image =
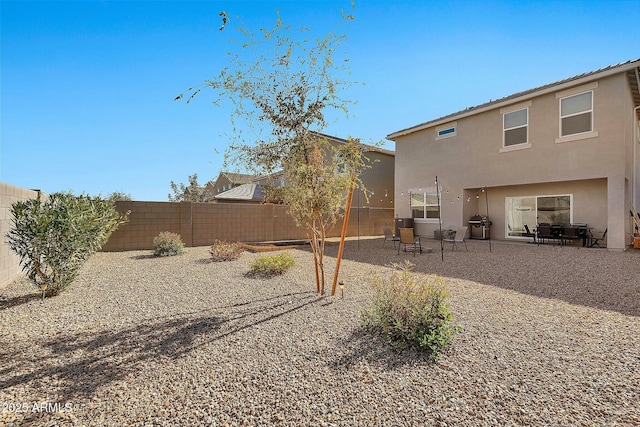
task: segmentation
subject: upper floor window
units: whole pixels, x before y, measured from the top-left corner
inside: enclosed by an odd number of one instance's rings
[[[561,137],[594,131],[593,130],[593,90],[582,93],[566,97],[560,99],[560,135]]]
[[[524,108],[519,110],[514,111],[503,114],[503,127],[504,133],[503,146],[506,147],[528,143],[528,108]]]

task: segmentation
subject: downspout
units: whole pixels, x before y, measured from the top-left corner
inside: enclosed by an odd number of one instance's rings
[[[638,117],[640,106],[634,108],[633,113],[633,171],[632,194],[632,203],[634,212],[638,212],[638,209],[636,197],[636,190],[637,168],[637,145],[640,144],[640,140],[639,129],[640,121]],[[638,72],[636,69],[636,77],[638,77]],[[639,88],[640,86],[640,79],[639,81]]]
[[[640,106],[634,107],[633,122],[633,132],[634,136],[633,143],[633,171],[632,198],[633,208],[637,213],[636,186],[637,164],[637,159],[636,155],[637,151],[637,145],[640,143],[639,126],[638,112],[640,108]],[[636,81],[639,89],[640,87],[640,67],[636,67],[635,70]]]
[[[632,247],[635,247],[634,240],[636,229],[635,230],[636,218],[632,215],[637,215],[638,209],[636,197],[636,187],[637,165],[637,145],[640,144],[640,138],[639,131],[640,121],[638,117],[640,106],[638,106],[633,109],[633,116],[632,120],[633,126],[633,172],[632,195],[632,204],[633,210],[630,212],[632,216],[631,227],[631,239]],[[636,68],[636,78],[640,89],[640,78],[638,74],[638,68]]]

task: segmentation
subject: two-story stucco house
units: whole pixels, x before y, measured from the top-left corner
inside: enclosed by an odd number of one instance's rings
[[[466,226],[473,215],[487,215],[492,222],[491,239],[526,239],[524,223],[533,229],[537,223],[585,223],[597,233],[607,230],[607,248],[623,249],[633,240],[634,224],[629,211],[637,212],[640,201],[640,58],[583,74],[496,100],[392,133],[386,137],[396,142],[395,195],[395,216],[402,218],[413,217],[417,234],[431,235],[441,221],[444,226]],[[439,193],[434,185],[438,176]]]
[[[355,193],[352,203],[353,207],[363,207],[392,209],[394,201],[394,152],[378,147],[365,144],[360,144],[370,167],[364,170],[360,178],[367,191],[367,198],[361,191]],[[221,202],[263,203],[265,195],[263,187],[271,185],[280,186],[284,185],[283,171],[264,177],[257,177],[246,175],[222,173],[216,182],[222,182],[222,176],[234,176],[237,181],[241,178],[247,181],[238,186],[229,186],[229,190],[222,192],[215,193],[215,200]],[[347,140],[333,136],[319,133],[315,133],[318,137],[326,139],[329,143],[335,147],[346,144]],[[216,188],[221,187],[216,184]]]

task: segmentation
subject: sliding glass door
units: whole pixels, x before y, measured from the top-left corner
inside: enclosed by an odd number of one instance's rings
[[[506,198],[507,237],[523,237],[526,233],[525,223],[531,232],[540,223],[551,223],[570,224],[573,218],[572,209],[572,195],[547,195],[543,196],[533,196],[511,197]]]

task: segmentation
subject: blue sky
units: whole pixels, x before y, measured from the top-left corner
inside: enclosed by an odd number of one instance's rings
[[[296,26],[305,26],[322,35],[332,30],[340,19],[340,9],[349,9],[350,1],[321,0],[311,1],[4,1],[0,2],[1,40],[0,181],[49,193],[64,190],[105,195],[113,191],[127,192],[136,200],[167,200],[170,181],[186,182],[189,174],[198,173],[200,183],[216,177],[222,166],[222,154],[228,145],[229,111],[212,105],[213,93],[202,92],[191,104],[173,101],[179,93],[216,75],[227,63],[228,40],[233,36],[234,21],[222,32],[219,11],[239,16],[250,29],[274,26],[277,7],[284,22]],[[387,134],[475,105],[561,79],[640,57],[640,1],[391,1],[357,0],[345,43],[353,79],[365,85],[354,85],[345,96],[355,102],[348,118],[339,115],[324,132],[340,137],[355,136],[368,143],[382,141]],[[393,143],[387,141],[385,148],[394,149]]]

